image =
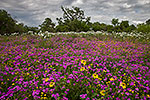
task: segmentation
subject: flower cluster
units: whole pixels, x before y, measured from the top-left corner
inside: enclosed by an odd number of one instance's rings
[[[0,100],[13,99],[20,100],[37,100],[41,99],[48,100],[54,99],[63,100],[85,100],[108,99],[113,99],[122,100],[120,99],[131,100],[138,99],[145,100],[150,99],[150,59],[150,45],[134,41],[118,41],[109,39],[103,41],[89,36],[89,38],[77,37],[67,34],[69,35],[57,35],[50,38],[44,39],[38,36],[13,36],[8,38],[0,37]]]

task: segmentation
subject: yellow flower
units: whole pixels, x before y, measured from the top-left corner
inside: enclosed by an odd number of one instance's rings
[[[108,72],[105,70],[103,70],[103,72]]]
[[[114,79],[112,78],[110,78],[110,81],[114,81]]]
[[[55,85],[55,82],[50,82],[49,86],[52,87]]]
[[[88,66],[89,69],[92,67]]]
[[[45,81],[47,82],[49,78],[46,78]]]
[[[13,82],[12,85],[15,85]]]
[[[147,95],[148,99],[150,96],[148,93]]]
[[[86,61],[85,60],[81,60],[81,63],[84,65],[86,65]]]
[[[105,90],[103,90],[99,93],[104,96],[105,96]]]
[[[122,82],[121,81],[120,85],[124,90],[126,88],[126,84]]]
[[[82,67],[81,66],[80,71],[84,71],[85,69],[86,68]]]
[[[95,72],[93,75],[93,78],[98,78],[98,76]]]
[[[29,73],[26,74],[29,75]]]
[[[102,79],[103,78],[99,78],[97,79],[101,81]]]

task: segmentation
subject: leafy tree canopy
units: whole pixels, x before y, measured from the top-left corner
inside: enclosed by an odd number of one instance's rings
[[[56,25],[52,22],[51,18],[45,18],[44,22],[40,25],[38,26],[40,26],[40,30],[43,32],[47,31],[50,32],[54,32],[55,31],[54,26]]]
[[[6,13],[8,12],[2,9],[0,9],[0,34],[2,35],[6,34],[9,35],[13,32],[15,31],[15,27],[16,21],[12,18],[10,14]]]
[[[146,24],[150,25],[150,20],[149,18],[146,22]]]

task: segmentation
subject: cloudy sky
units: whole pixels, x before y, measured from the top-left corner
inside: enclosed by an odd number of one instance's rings
[[[150,0],[0,0],[0,9],[4,9],[7,10],[8,13],[19,22],[21,22],[25,24],[26,25],[33,26],[37,26],[41,24],[44,20],[44,19],[48,17],[52,19],[54,21],[53,22],[57,23],[56,18],[62,17],[63,13],[60,8],[62,4],[62,6],[71,8],[72,6],[79,7],[84,11],[85,15],[86,16],[90,16],[92,22],[96,22],[97,21],[101,23],[111,24],[111,19],[113,18],[117,18],[121,21],[122,20],[129,20],[130,24],[136,24],[144,22],[149,19],[150,19]]]

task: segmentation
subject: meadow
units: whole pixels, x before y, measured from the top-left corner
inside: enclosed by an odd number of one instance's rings
[[[147,34],[146,36],[134,33],[132,34],[121,33],[111,34],[103,33],[99,34],[95,33],[67,33],[63,34],[48,34],[44,35],[38,34],[23,35],[4,36],[0,36],[0,100],[55,100],[113,100],[111,99],[120,100],[146,100],[150,99],[150,39]]]

